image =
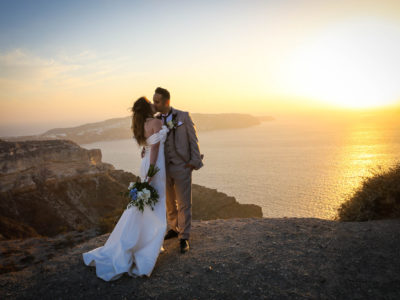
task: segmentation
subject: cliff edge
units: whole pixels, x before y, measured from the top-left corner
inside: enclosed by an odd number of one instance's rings
[[[131,173],[116,169],[110,164],[102,162],[101,149],[86,149],[69,140],[56,140],[9,142],[0,140],[0,240],[45,236],[51,236],[68,231],[85,231],[91,228],[97,227],[101,233],[110,232],[120,217],[129,200],[119,194],[125,192],[130,182],[136,181],[137,176]],[[262,217],[262,210],[260,206],[249,204],[239,204],[235,198],[209,188],[193,184],[192,195],[192,207],[193,219],[209,219],[239,217]]]

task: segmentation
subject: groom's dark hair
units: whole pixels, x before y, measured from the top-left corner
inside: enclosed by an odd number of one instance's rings
[[[157,87],[155,91],[155,93],[162,95],[163,100],[165,101],[170,99],[170,95],[169,91],[163,88],[159,87]]]

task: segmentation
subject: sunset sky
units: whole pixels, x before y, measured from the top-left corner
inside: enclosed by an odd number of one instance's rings
[[[219,1],[150,1],[10,1],[0,0],[0,135],[37,133],[56,127],[74,126],[110,118],[127,116],[134,100],[143,95],[151,99],[157,85],[166,88],[171,92],[171,106],[194,113],[217,113],[240,112],[262,115],[275,115],[320,109],[345,109],[372,108],[384,105],[400,106],[400,1]]]

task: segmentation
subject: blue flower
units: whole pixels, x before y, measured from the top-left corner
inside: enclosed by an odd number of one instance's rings
[[[130,189],[129,196],[134,200],[136,200],[137,196],[137,189],[135,188],[131,190]]]

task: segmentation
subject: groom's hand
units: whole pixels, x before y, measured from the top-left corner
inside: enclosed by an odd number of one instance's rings
[[[185,166],[185,168],[191,168],[191,170],[194,170],[195,168],[195,166],[191,165],[193,164],[187,163]]]

